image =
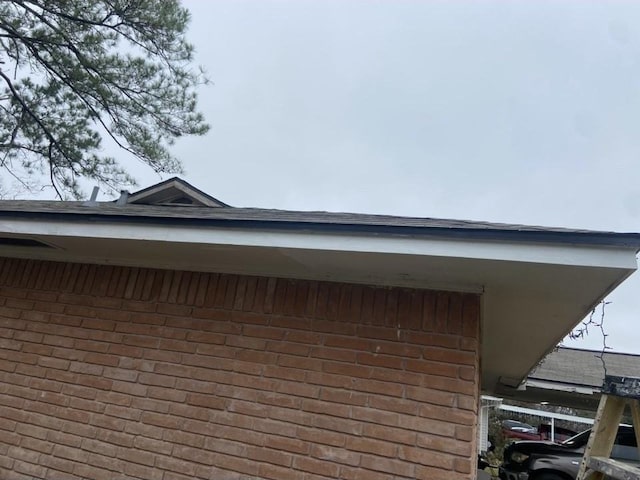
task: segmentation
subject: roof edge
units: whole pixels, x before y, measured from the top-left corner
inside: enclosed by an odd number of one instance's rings
[[[625,233],[555,229],[549,230],[534,227],[518,226],[519,228],[504,229],[487,227],[483,228],[458,226],[450,227],[423,225],[406,225],[363,222],[336,221],[332,222],[315,220],[311,218],[304,220],[241,218],[243,209],[233,209],[239,216],[228,215],[224,218],[157,215],[133,215],[125,213],[127,207],[121,207],[119,212],[100,212],[96,209],[88,209],[83,212],[6,210],[2,211],[0,202],[0,218],[16,218],[28,220],[77,221],[81,218],[90,223],[119,223],[130,224],[192,226],[209,226],[215,228],[255,229],[277,231],[313,232],[334,233],[351,233],[367,235],[380,235],[448,238],[454,240],[474,239],[484,241],[493,241],[624,248],[640,251],[640,233]],[[392,217],[398,219],[409,217]],[[165,207],[171,209],[180,207]]]

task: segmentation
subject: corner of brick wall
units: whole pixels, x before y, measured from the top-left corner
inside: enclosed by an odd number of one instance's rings
[[[134,478],[153,480],[220,479],[409,479],[455,479],[474,478],[479,379],[479,299],[478,295],[241,276],[5,259],[0,259],[0,477],[16,479],[48,478],[81,479]]]

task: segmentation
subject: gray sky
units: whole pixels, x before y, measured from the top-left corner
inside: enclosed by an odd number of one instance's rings
[[[622,231],[640,231],[640,3],[619,2],[303,1],[190,1],[185,2],[193,17],[189,37],[197,50],[197,62],[205,68],[214,84],[201,89],[201,106],[213,128],[206,137],[182,140],[174,149],[187,169],[186,180],[231,205],[303,210],[326,210],[495,221]],[[606,316],[607,343],[616,350],[640,353],[637,313],[640,308],[640,272],[611,296]],[[603,339],[594,332],[586,341],[565,343],[575,347],[601,348]],[[137,176],[142,187],[159,180],[148,172]]]

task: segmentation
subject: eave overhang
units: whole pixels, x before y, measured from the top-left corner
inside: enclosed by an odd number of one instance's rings
[[[482,294],[482,385],[485,393],[495,392],[501,384],[517,387],[530,370],[601,300],[635,270],[640,237],[636,234],[512,228],[470,228],[439,225],[423,226],[419,222],[363,221],[363,217],[320,213],[298,216],[253,214],[253,209],[215,209],[215,215],[176,215],[175,207],[121,208],[86,205],[71,209],[3,209],[0,204],[0,235],[34,239],[54,248],[0,247],[1,256],[76,262],[201,271],[208,271],[469,292]]]

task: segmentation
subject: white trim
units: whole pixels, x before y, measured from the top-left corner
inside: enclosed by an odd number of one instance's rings
[[[558,391],[570,393],[577,393],[587,395],[592,395],[595,393],[599,393],[598,389],[590,387],[560,383],[550,381],[531,379],[527,379],[525,383],[526,387],[537,388],[541,389]]]
[[[489,411],[490,407],[486,405],[482,405],[479,409],[478,420],[478,427],[477,431],[478,439],[478,453],[487,451],[488,447],[488,436],[489,430],[488,426],[489,420]]]
[[[576,416],[544,411],[533,409],[503,404],[497,407],[501,410],[528,415],[549,418],[557,420],[561,420],[592,425],[595,422],[592,418]]]
[[[26,235],[154,241],[208,245],[228,245],[352,252],[362,252],[491,260],[530,263],[632,269],[636,268],[635,254],[630,254],[631,247],[602,247],[571,245],[548,245],[491,241],[463,240],[390,236],[377,236],[307,232],[294,233],[251,229],[253,230],[212,228],[193,226],[166,226],[125,223],[83,223],[79,220],[72,222],[35,221],[26,219],[0,220],[0,232]]]
[[[494,408],[499,406],[502,404],[503,400],[502,398],[488,395],[481,395],[481,405],[484,406],[492,407]]]
[[[478,418],[478,453],[487,451],[489,442],[488,441],[489,424],[490,409],[498,407],[502,404],[502,398],[495,397],[487,395],[481,395],[481,399]]]
[[[164,192],[170,193],[174,189],[186,196],[189,197],[202,205],[217,208],[225,206],[219,202],[214,201],[201,193],[175,179],[170,181],[150,188],[143,191],[129,194],[127,202],[133,204],[143,204],[145,199]]]

